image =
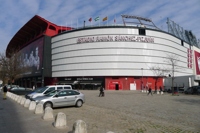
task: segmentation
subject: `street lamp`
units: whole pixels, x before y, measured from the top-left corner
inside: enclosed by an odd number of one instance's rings
[[[44,68],[42,66],[42,87],[44,87]]]
[[[142,86],[141,90],[143,90],[143,68],[141,68],[142,72]]]

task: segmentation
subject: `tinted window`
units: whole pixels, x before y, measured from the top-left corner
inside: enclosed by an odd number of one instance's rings
[[[64,89],[71,89],[71,87],[64,87]]]
[[[42,88],[38,88],[34,91],[38,93],[42,93],[49,87],[40,87]]]
[[[74,91],[69,91],[71,90],[67,91],[67,94],[68,96],[75,95]]]
[[[46,94],[55,90],[56,90],[55,87],[51,87],[43,94]]]
[[[59,91],[56,90],[52,91],[45,95],[46,96],[48,97],[52,96],[58,92]]]
[[[79,95],[81,93],[74,91],[75,96],[76,95]]]
[[[59,92],[57,96],[59,96],[57,97],[67,96],[67,91],[62,91],[60,92]]]
[[[59,90],[63,89],[63,87],[57,87],[58,91]]]

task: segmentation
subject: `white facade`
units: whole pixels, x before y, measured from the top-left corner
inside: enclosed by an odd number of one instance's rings
[[[63,33],[52,38],[52,77],[79,76],[156,76],[150,69],[151,66],[158,66],[167,68],[171,68],[171,66],[165,62],[167,55],[174,54],[177,56],[180,61],[177,64],[180,69],[174,72],[175,76],[182,76],[193,75],[193,68],[188,68],[188,49],[190,49],[190,45],[185,42],[181,43],[181,40],[165,32],[150,29],[146,29],[146,35],[139,35],[139,31],[137,27],[94,27],[90,28],[81,29]],[[118,40],[120,36],[122,39]]]

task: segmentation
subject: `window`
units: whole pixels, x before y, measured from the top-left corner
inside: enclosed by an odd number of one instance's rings
[[[139,35],[146,35],[146,33],[145,29],[139,29]]]
[[[184,43],[182,39],[181,42],[181,46],[184,46]]]
[[[68,96],[77,95],[73,92],[75,91],[69,90],[68,89],[67,93]]]
[[[58,97],[67,96],[67,91],[62,91],[58,93]]]
[[[63,89],[63,87],[57,87],[58,91],[59,90]]]
[[[55,90],[55,87],[51,87],[43,94],[46,94],[50,92]]]
[[[64,87],[64,89],[71,89],[71,87]]]

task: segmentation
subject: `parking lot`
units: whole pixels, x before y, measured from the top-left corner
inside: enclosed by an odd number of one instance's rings
[[[55,108],[53,112],[55,116],[59,112],[65,113],[67,117],[67,124],[69,128],[68,133],[70,133],[74,122],[79,119],[85,121],[87,125],[88,133],[105,133],[109,131],[112,131],[116,133],[175,133],[196,133],[200,132],[200,96],[196,95],[189,95],[181,94],[178,96],[173,96],[170,94],[159,95],[157,94],[147,96],[147,94],[139,91],[105,91],[105,97],[98,97],[99,91],[97,90],[79,90],[84,93],[86,97],[86,103],[80,108],[73,107]],[[56,132],[64,132],[66,129],[61,129],[57,130],[52,126],[51,122],[41,121],[42,123],[46,123],[45,127],[48,127],[48,130],[40,129],[44,132],[49,132],[49,130]],[[33,122],[36,121],[33,119],[41,119],[41,115],[39,118],[32,118]],[[24,112],[28,112],[28,110],[24,108]],[[41,128],[39,125],[37,131]],[[21,106],[20,104],[15,106]]]

